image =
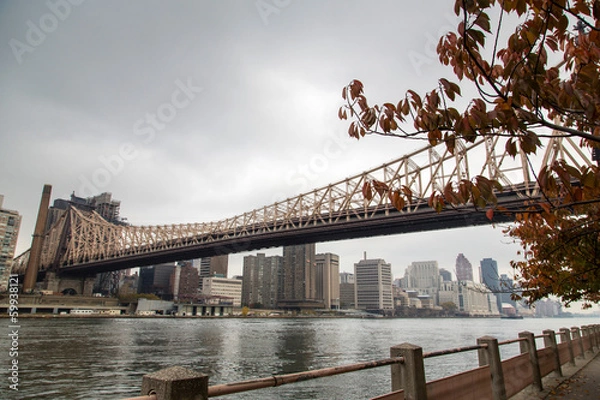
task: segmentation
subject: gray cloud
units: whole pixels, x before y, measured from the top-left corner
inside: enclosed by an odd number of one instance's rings
[[[447,73],[431,54],[432,40],[452,17],[452,4],[440,0],[417,3],[390,1],[282,1],[276,13],[261,14],[255,1],[86,1],[81,3],[56,0],[62,19],[44,2],[5,2],[0,5],[0,86],[4,90],[0,102],[0,193],[5,194],[5,207],[19,210],[24,217],[18,249],[27,249],[43,183],[52,183],[54,199],[94,188],[109,192],[122,201],[122,213],[130,222],[141,225],[208,221],[228,217],[349,176],[407,153],[422,143],[371,137],[357,142],[346,137],[347,124],[337,119],[341,88],[353,78],[364,80],[371,101],[395,100],[408,88],[427,90],[435,86],[436,76]],[[481,257],[495,257],[506,271],[517,246],[505,244],[501,230],[489,227],[324,244],[317,248],[340,253],[344,270],[350,270],[365,249],[372,257],[382,257],[393,264],[396,275],[400,275],[410,260],[436,259],[447,269],[461,251],[476,265]],[[201,90],[188,97],[174,94],[189,82]],[[33,42],[36,30],[51,22],[53,14],[58,24]],[[241,271],[241,255],[232,256],[232,272]],[[16,41],[25,45],[28,51],[15,52]],[[162,128],[154,126],[149,114]]]

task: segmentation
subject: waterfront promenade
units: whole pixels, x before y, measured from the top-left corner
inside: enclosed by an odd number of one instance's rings
[[[532,400],[536,399],[553,400],[563,399],[582,400],[595,400],[600,398],[600,353],[596,353],[592,358],[584,359],[578,358],[576,361],[577,365],[564,364],[563,369],[563,377],[552,376],[548,376],[543,379],[543,385],[545,389],[541,391],[537,391],[533,388],[529,388],[512,397],[511,400]]]

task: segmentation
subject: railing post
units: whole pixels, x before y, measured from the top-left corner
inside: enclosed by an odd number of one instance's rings
[[[554,330],[543,330],[544,338],[544,346],[551,348],[554,356],[555,366],[554,370],[558,376],[562,376],[562,370],[561,366],[560,357],[557,344],[556,337]]]
[[[533,381],[532,385],[540,391],[543,390],[541,373],[540,368],[538,356],[536,346],[534,334],[530,332],[525,331],[518,334],[519,338],[523,338],[527,340],[519,342],[520,348],[521,353],[529,353],[529,359],[531,364]]]
[[[597,334],[598,330],[597,331],[598,325],[588,325],[588,331],[590,335],[591,339],[590,339],[592,343],[592,347],[598,348],[600,347],[598,344],[598,338]]]
[[[152,373],[144,376],[142,384],[142,395],[156,394],[157,400],[208,400],[208,384],[209,376],[192,371],[183,367],[175,366]]]
[[[584,348],[586,344],[588,346],[589,346],[590,351],[593,352],[593,351],[590,340],[589,333],[587,325],[583,325],[582,327],[581,325],[581,339],[583,344],[584,342]],[[586,342],[587,340],[587,344]]]
[[[492,395],[494,400],[506,400],[507,398],[501,361],[500,357],[498,341],[496,338],[488,336],[484,336],[476,340],[479,345],[486,345],[486,348],[478,350],[479,360],[479,365],[482,366],[489,365],[492,382]]]
[[[424,368],[422,348],[408,343],[404,343],[390,348],[390,354],[392,358],[403,357],[404,362],[400,364],[395,364],[391,366],[392,370],[392,391],[396,391],[402,389],[404,390],[404,399],[409,400],[426,400],[427,398],[425,373]]]
[[[570,363],[575,366],[576,365],[574,355],[573,347],[571,337],[571,333],[569,329],[567,328],[562,328],[559,330],[561,338],[561,343],[565,343],[566,342],[568,347],[570,360]]]
[[[581,331],[579,327],[572,327],[571,329],[573,336],[574,339],[578,342],[578,346],[581,354],[581,358],[585,360],[585,352],[582,338]]]

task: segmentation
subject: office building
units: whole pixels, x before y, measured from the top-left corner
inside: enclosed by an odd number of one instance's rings
[[[480,276],[481,282],[493,291],[497,291],[499,288],[499,276],[497,262],[490,258],[485,258],[480,261]]]
[[[17,211],[9,210],[3,208],[3,195],[0,195],[0,292],[6,291],[8,288],[8,281],[12,266],[12,262],[15,254],[19,230],[21,222],[21,217]]]
[[[412,262],[406,269],[402,287],[408,291],[415,291],[420,295],[428,295],[435,299],[442,279],[440,273],[437,261],[420,261],[416,262]]]
[[[496,296],[487,289],[484,285],[473,283],[472,281],[448,282],[444,281],[441,284],[438,294],[438,300],[440,305],[446,303],[454,303],[457,307],[457,311],[473,316],[495,316],[499,315],[499,311],[497,304]]]
[[[171,281],[171,276],[175,268],[175,263],[167,263],[141,268],[138,283],[138,293],[150,294],[154,294],[164,300],[172,300],[173,296],[170,283]]]
[[[340,308],[347,309],[351,309],[355,308],[355,284],[354,273],[342,272],[340,275]]]
[[[283,260],[283,256],[271,256],[267,257],[264,253],[259,253],[255,256],[252,255],[244,257],[243,263],[242,294],[242,305],[253,307],[273,308],[277,306],[277,302],[280,296],[280,292]]]
[[[316,299],[322,299],[326,309],[340,309],[340,291],[339,256],[331,253],[325,253],[315,255],[316,269]]]
[[[221,255],[219,256],[207,257],[200,259],[199,276],[199,292],[203,293],[203,282],[204,278],[211,277],[219,277],[226,278],[228,271],[228,255]]]
[[[347,283],[354,284],[355,280],[354,278],[354,274],[352,273],[345,272],[341,272],[339,276],[340,276],[339,281],[340,279],[340,284]]]
[[[236,309],[241,307],[242,288],[242,280],[236,279],[231,279],[214,276],[203,278],[203,289],[202,294],[206,296],[217,297],[223,297],[233,299],[233,305]]]
[[[443,268],[440,268],[439,271],[442,281],[452,281],[452,276],[451,272]]]
[[[473,274],[473,270],[472,266],[470,262],[464,255],[465,254],[459,253],[456,259],[456,271],[457,281],[469,281],[474,282]]]
[[[355,308],[366,310],[385,310],[394,308],[392,290],[392,283],[391,264],[387,263],[382,259],[367,259],[365,252],[364,259],[354,264],[355,292]]]

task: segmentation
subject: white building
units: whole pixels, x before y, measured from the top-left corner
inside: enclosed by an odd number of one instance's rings
[[[420,261],[418,262],[412,262],[407,268],[405,272],[405,276],[402,281],[402,287],[408,290],[413,290],[422,295],[428,295],[437,300],[437,293],[442,281],[437,261]]]
[[[218,296],[229,297],[233,299],[233,306],[238,308],[241,307],[242,285],[242,280],[217,277],[207,277],[203,279],[202,290],[202,294],[213,296]]]
[[[4,195],[0,195],[0,292],[7,290],[9,277],[12,267],[12,263],[16,247],[20,224],[21,222],[21,217],[17,211],[7,210],[2,208]]]
[[[491,315],[499,315],[496,299],[495,295],[488,290],[483,284],[476,284],[470,281],[462,282],[455,282],[442,282],[438,295],[439,305],[450,302],[455,304],[460,312],[468,313],[470,315],[486,316]]]
[[[324,253],[322,254],[316,254],[315,259],[317,274],[316,284],[317,296],[318,299],[323,299],[324,304],[327,309],[340,309],[340,284],[339,261],[339,256],[331,253]]]
[[[354,264],[355,290],[355,306],[357,309],[370,310],[394,309],[393,299],[391,265],[382,259],[367,259],[365,254],[364,259]]]

